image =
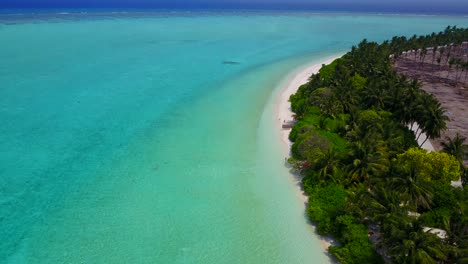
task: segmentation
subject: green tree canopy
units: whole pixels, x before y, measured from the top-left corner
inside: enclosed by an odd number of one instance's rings
[[[449,183],[460,178],[460,168],[458,160],[452,156],[442,152],[427,152],[426,150],[417,148],[410,148],[409,150],[397,156],[397,165],[404,170],[409,170],[414,167],[419,178],[426,181],[437,180],[445,183]]]

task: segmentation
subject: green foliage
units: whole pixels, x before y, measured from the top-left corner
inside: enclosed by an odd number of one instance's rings
[[[314,131],[313,127],[309,126],[310,127],[304,127],[299,131],[297,137],[296,135],[296,140],[293,144],[291,151],[294,158],[301,160],[310,160],[314,158],[318,153],[320,151],[326,150],[330,148],[330,143],[328,139],[318,134]]]
[[[452,212],[452,210],[448,208],[438,208],[427,212],[421,215],[420,221],[426,226],[432,227],[435,228],[447,229],[449,227],[449,223]]]
[[[342,119],[334,119],[326,118],[324,121],[323,129],[320,129],[321,116],[319,114],[320,110],[315,107],[310,107],[311,112],[294,125],[289,135],[289,139],[294,142],[292,149],[292,153],[294,158],[302,160],[310,160],[314,158],[318,151],[325,151],[331,147],[333,147],[339,152],[344,153],[346,150],[348,145],[345,139],[344,139],[332,131],[337,129],[341,126],[344,126],[345,119],[344,115]]]
[[[436,180],[448,184],[452,181],[460,179],[460,168],[458,160],[454,157],[445,153],[439,152],[428,152],[425,150],[416,148],[412,148],[397,156],[397,163],[399,167],[405,170],[411,170],[413,167],[419,178],[426,181]]]
[[[442,142],[443,150],[445,152],[457,158],[462,165],[463,163],[463,159],[468,156],[468,146],[465,142],[466,138],[461,136],[458,132],[454,138],[452,138],[446,137],[446,142]]]
[[[332,232],[333,227],[332,223],[337,216],[342,213],[345,208],[347,195],[345,190],[343,186],[338,185],[334,184],[330,184],[322,187],[316,186],[309,195],[308,215],[311,219],[317,223],[317,231],[321,234],[327,234]]]
[[[422,214],[420,219],[425,226],[439,228],[449,231],[452,229],[451,222],[461,216],[459,213],[463,211],[463,207],[462,203],[467,199],[464,196],[464,190],[458,189],[460,188],[455,188],[450,185],[442,184],[436,184],[432,187],[434,188],[434,193],[433,206],[432,210],[426,212]]]
[[[358,223],[357,219],[350,215],[345,215],[337,217],[336,222],[339,236],[339,242],[345,245],[341,247],[335,246],[330,246],[329,251],[342,263],[356,264],[367,263],[383,263],[382,259],[376,254],[368,238],[368,232],[366,227],[362,224]]]
[[[468,211],[468,191],[452,188],[449,182],[468,172],[459,164],[466,151],[461,135],[449,140],[443,147],[447,153],[429,152],[418,148],[416,137],[421,138],[423,132],[431,139],[439,137],[442,131],[447,128],[445,111],[435,97],[423,91],[419,82],[397,74],[393,68],[392,61],[404,51],[421,49],[422,55],[429,48],[453,42],[457,45],[468,40],[468,29],[449,27],[442,32],[420,37],[395,37],[380,44],[364,40],[341,58],[328,65],[324,65],[318,73],[311,76],[308,83],[301,86],[296,94],[290,97],[292,108],[298,121],[290,133],[294,162],[304,175],[303,182],[304,189],[309,195],[308,215],[317,225],[319,234],[333,234],[342,246],[330,246],[330,251],[341,263],[382,263],[368,237],[366,225],[378,234],[379,245],[392,263],[461,263],[468,258],[468,220],[464,213]],[[447,240],[442,240],[435,235],[423,232],[421,225],[446,229],[448,236]],[[416,124],[421,128],[415,136],[407,127]],[[422,215],[417,220],[416,211]],[[447,52],[444,47],[440,52]]]
[[[367,81],[368,80],[357,73],[352,77],[351,78],[351,83],[354,89],[358,90],[362,90],[365,86]]]
[[[326,99],[330,97],[330,93],[331,93],[330,89],[325,87],[320,87],[322,88],[315,89],[311,94],[309,98],[309,102],[310,104],[320,106]]]
[[[324,84],[328,84],[331,83],[334,77],[335,73],[335,69],[338,64],[340,60],[339,58],[328,65],[322,65],[322,67],[319,72],[319,73],[321,80]]]
[[[347,149],[348,145],[347,141],[341,137],[336,133],[335,133],[328,131],[318,130],[317,133],[318,134],[325,138],[329,139],[328,140],[332,145],[338,152],[345,153]]]
[[[417,142],[412,131],[400,125],[396,127],[390,128],[391,127],[385,128],[384,135],[385,140],[389,149],[389,153],[393,159],[394,157],[403,150],[418,147]]]
[[[358,122],[359,127],[364,129],[368,131],[370,129],[381,129],[382,121],[383,119],[380,115],[380,114],[373,110],[369,109],[370,110],[364,110],[359,113],[359,117]]]
[[[310,113],[302,117],[293,127],[289,135],[289,139],[293,142],[296,141],[297,136],[303,133],[304,129],[304,128],[318,126],[319,120],[320,111],[318,107],[312,106],[308,109],[310,109]]]
[[[454,247],[446,243],[434,234],[422,231],[422,225],[418,222],[402,223],[398,227],[400,231],[386,240],[389,246],[389,252],[393,263],[451,263],[448,259],[451,254],[455,254]]]
[[[455,188],[450,185],[444,184],[435,184],[434,187],[434,208],[456,208],[459,200],[457,196],[459,190]]]
[[[308,84],[303,84],[305,85],[300,86],[296,94],[291,95],[289,99],[291,103],[291,108],[292,110],[295,114],[296,118],[303,118],[306,113],[312,112],[315,107],[309,101],[309,95],[310,94],[306,93],[308,88]]]

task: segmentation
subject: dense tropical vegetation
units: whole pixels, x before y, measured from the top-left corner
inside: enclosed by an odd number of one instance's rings
[[[468,208],[468,187],[458,188],[452,186],[451,181],[459,179],[464,172],[463,161],[466,150],[462,136],[447,141],[442,152],[428,152],[419,147],[416,139],[424,134],[430,139],[439,137],[446,126],[447,117],[444,110],[435,97],[423,91],[419,82],[396,73],[392,66],[392,60],[407,50],[420,50],[450,43],[461,43],[468,39],[468,30],[449,26],[445,31],[421,37],[395,37],[380,44],[364,40],[341,58],[325,66],[289,99],[297,121],[290,134],[290,138],[293,142],[291,164],[302,173],[304,190],[309,194],[308,215],[317,225],[317,231],[321,234],[332,234],[340,244],[328,249],[341,263],[380,263],[385,261],[395,263],[468,263],[468,220],[465,212]],[[409,127],[418,127],[413,133]],[[439,235],[434,233],[441,228]]]

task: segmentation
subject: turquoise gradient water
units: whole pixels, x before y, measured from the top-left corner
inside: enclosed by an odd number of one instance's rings
[[[86,14],[0,15],[0,263],[325,263],[329,261],[305,216],[305,207],[298,197],[298,191],[285,166],[274,118],[273,100],[276,93],[288,74],[299,66],[343,52],[362,39],[381,40],[402,34],[427,33],[443,29],[447,25],[468,26],[468,17],[379,16],[375,15],[343,14],[223,12],[175,13]]]

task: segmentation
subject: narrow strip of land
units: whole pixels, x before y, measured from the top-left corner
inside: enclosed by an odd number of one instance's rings
[[[319,62],[320,63],[314,63],[304,67],[295,72],[287,83],[282,87],[278,97],[276,100],[275,111],[275,117],[277,121],[277,126],[280,130],[281,139],[281,143],[283,146],[285,158],[289,158],[292,142],[288,139],[291,128],[283,128],[285,123],[294,121],[294,114],[291,109],[291,105],[289,99],[292,94],[296,93],[300,86],[307,83],[311,75],[318,73],[323,64],[329,64],[341,56],[340,55],[336,55]],[[325,251],[332,245],[337,244],[331,236],[320,236],[320,238],[323,250]],[[300,187],[300,177],[291,173],[290,177],[294,177],[297,181],[298,191],[298,195],[304,203],[308,203],[308,197]]]

